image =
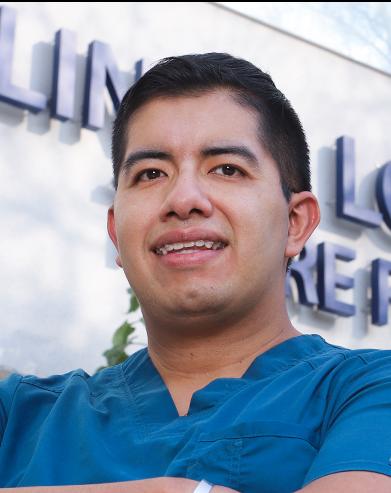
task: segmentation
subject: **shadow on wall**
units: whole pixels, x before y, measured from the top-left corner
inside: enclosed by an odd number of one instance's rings
[[[305,247],[313,254],[306,254],[300,267],[292,265],[292,270],[300,274],[296,280],[291,275],[287,290],[287,296],[292,295],[287,301],[289,315],[305,326],[332,332],[336,328],[355,344],[369,335],[377,338],[380,330],[370,331],[375,322],[371,307],[375,307],[377,302],[372,299],[372,282],[373,260],[377,257],[388,258],[390,234],[381,228],[371,229],[338,216],[336,209],[337,196],[336,153],[334,147],[321,147],[317,152],[317,194],[320,206],[322,219],[318,230],[315,234],[317,245],[309,241]],[[354,202],[358,209],[376,210],[375,197],[377,169],[366,174],[361,180]],[[340,247],[349,247],[355,255],[351,258],[337,255],[325,265],[317,247],[323,242]],[[311,296],[311,300],[304,296],[304,292],[315,290],[319,291],[317,296]],[[370,249],[367,239],[371,239],[380,251]],[[345,304],[344,311],[336,305],[341,302]],[[319,267],[326,270],[327,277],[322,274]],[[321,295],[322,291],[327,291],[322,302]],[[351,281],[351,285],[345,282],[342,276]],[[352,260],[350,264],[342,262]],[[345,314],[347,319],[340,318]],[[380,281],[374,280],[374,285]]]
[[[11,139],[2,150],[1,165],[10,186],[2,193],[1,204],[6,214],[0,215],[0,225],[8,232],[0,249],[0,265],[4,282],[0,287],[0,303],[6,328],[0,335],[0,363],[14,367],[18,373],[36,373],[47,366],[48,356],[58,354],[59,368],[52,372],[62,372],[75,366],[74,354],[86,346],[107,347],[105,333],[99,333],[87,324],[82,325],[84,333],[79,336],[75,326],[85,312],[87,292],[90,300],[99,288],[87,290],[86,285],[99,284],[83,280],[80,272],[89,280],[95,279],[92,258],[99,258],[99,239],[96,230],[102,215],[95,207],[86,208],[86,194],[80,194],[80,186],[72,186],[60,173],[51,175],[53,182],[45,178],[47,160],[41,158],[48,150],[37,145],[38,152],[32,153],[21,144],[24,133],[42,136],[55,132],[56,149],[49,149],[52,154],[58,153],[60,163],[62,145],[71,146],[78,144],[83,136],[82,125],[82,111],[84,99],[87,45],[83,54],[76,56],[76,77],[74,87],[74,117],[66,122],[53,121],[51,117],[54,44],[41,42],[32,46],[29,80],[29,89],[43,93],[48,99],[48,107],[37,115],[0,101],[0,124],[11,128]],[[96,142],[95,148],[103,157],[110,158],[111,126],[114,112],[107,89],[103,87],[101,103],[105,109],[104,127],[95,132],[84,129]],[[88,193],[91,202],[106,206],[111,204],[113,191],[109,185],[98,185]],[[105,256],[108,268],[115,268],[115,250],[107,237]],[[135,73],[131,69],[128,73],[119,71],[120,82],[126,87],[134,81]],[[14,370],[0,364],[0,379]],[[92,343],[85,342],[91,332],[95,334]],[[80,223],[79,211],[83,211],[84,223]],[[53,334],[60,334],[60,344]]]
[[[48,106],[45,110],[35,114],[19,108],[0,102],[0,122],[16,127],[27,121],[27,131],[40,135],[51,131],[52,109],[53,103],[52,87],[54,54],[54,44],[39,42],[32,46],[32,52],[29,89],[46,95],[48,102]],[[82,132],[82,115],[85,96],[86,55],[76,55],[75,66],[75,85],[70,89],[73,93],[72,98],[74,102],[73,112],[74,118],[60,123],[58,139],[62,144],[72,145],[80,141]],[[96,132],[98,140],[105,157],[110,158],[111,154],[111,129],[114,113],[108,92],[105,88],[101,96],[101,104],[105,106],[104,111],[105,115],[103,127]],[[132,84],[136,76],[136,69],[126,72],[118,70],[118,79],[123,92]]]

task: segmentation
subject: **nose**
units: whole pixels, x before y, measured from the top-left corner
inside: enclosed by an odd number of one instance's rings
[[[192,214],[210,218],[213,212],[213,206],[200,177],[197,177],[194,172],[188,171],[179,174],[174,180],[162,204],[159,216],[162,221],[167,221],[168,218],[175,217],[181,220],[186,220],[190,218]]]

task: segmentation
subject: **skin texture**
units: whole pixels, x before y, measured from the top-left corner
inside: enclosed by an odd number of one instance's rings
[[[164,477],[145,480],[127,482],[91,485],[48,487],[3,488],[1,492],[8,493],[12,493],[16,491],[19,493],[192,493],[196,487],[198,483],[192,480],[180,478],[168,478]],[[385,493],[389,493],[391,481],[388,476],[367,472],[356,471],[333,474],[315,481],[295,493]],[[212,488],[211,493],[239,493],[234,490],[217,485]]]
[[[185,333],[193,328],[199,333],[199,322],[210,321],[215,329],[229,318],[242,319],[249,309],[259,305],[259,300],[264,306],[272,297],[281,307],[281,285],[285,270],[285,251],[288,234],[288,207],[281,190],[277,166],[259,142],[256,116],[234,102],[229,94],[220,92],[198,97],[154,100],[141,108],[133,118],[129,128],[126,155],[143,148],[165,151],[174,155],[172,160],[147,159],[136,164],[127,174],[121,172],[114,206],[115,228],[111,223],[114,218],[110,217],[109,231],[119,250],[120,261],[131,284],[136,290],[146,316],[159,329],[169,316],[169,326],[175,318]],[[150,246],[163,233],[176,228],[188,229],[200,226],[217,232],[229,241],[229,248],[221,261],[195,269],[170,270],[162,267],[150,250]],[[202,159],[199,152],[208,146],[244,144],[257,156],[259,169],[252,169],[244,159],[228,155]],[[161,176],[157,179],[135,183],[135,175],[149,168],[159,168]],[[225,163],[239,166],[247,175],[225,176],[216,167]],[[215,313],[222,313],[221,323]]]
[[[12,493],[16,490],[20,493],[192,493],[198,484],[198,482],[192,480],[180,478],[161,477],[144,480],[125,482],[102,484],[68,486],[48,487],[9,488],[1,489],[5,493]],[[213,493],[236,493],[231,489],[219,486],[212,487]]]

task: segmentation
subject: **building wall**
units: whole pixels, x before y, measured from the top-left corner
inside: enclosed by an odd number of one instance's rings
[[[352,262],[337,262],[338,271],[354,278],[354,290],[337,290],[339,299],[356,304],[356,316],[345,318],[288,301],[289,311],[297,328],[306,333],[319,333],[332,342],[350,347],[391,347],[390,324],[379,327],[370,323],[369,263],[378,256],[390,260],[391,231],[383,224],[381,228],[369,229],[335,217],[335,139],[343,135],[351,136],[356,142],[356,201],[362,206],[374,208],[375,179],[381,165],[391,159],[391,142],[389,138],[391,83],[389,76],[209,3],[33,3],[7,2],[18,14],[12,83],[41,91],[50,97],[54,34],[59,28],[67,28],[77,32],[76,119],[65,123],[51,118],[48,110],[36,115],[0,102],[0,178],[1,182],[0,305],[2,324],[0,335],[0,363],[22,372],[42,375],[67,371],[81,366],[91,373],[104,362],[101,352],[110,346],[111,334],[125,319],[128,306],[127,283],[122,271],[115,267],[114,252],[106,233],[106,211],[112,200],[110,149],[110,131],[113,109],[107,96],[105,127],[96,132],[81,128],[81,110],[88,43],[96,39],[111,45],[125,86],[133,82],[135,62],[142,57],[145,70],[164,56],[197,52],[220,51],[246,58],[271,74],[276,84],[288,97],[301,118],[311,149],[314,191],[319,197],[323,220],[313,239],[314,243],[329,241],[355,249],[358,257]],[[139,331],[139,342],[146,342],[145,332]],[[292,282],[293,298],[297,299],[297,289]]]

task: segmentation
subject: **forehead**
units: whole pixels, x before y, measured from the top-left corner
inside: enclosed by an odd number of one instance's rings
[[[140,147],[167,146],[178,151],[185,150],[189,152],[196,147],[218,143],[239,143],[252,146],[258,152],[265,152],[260,141],[260,128],[258,114],[252,108],[242,105],[234,99],[234,95],[227,90],[217,90],[194,96],[162,97],[153,99],[142,106],[132,115],[127,130],[126,149],[128,150]]]

